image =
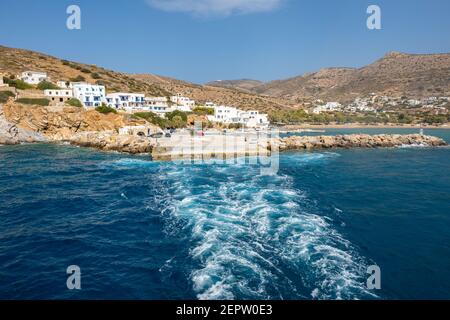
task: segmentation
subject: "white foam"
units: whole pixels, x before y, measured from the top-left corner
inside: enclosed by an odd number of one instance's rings
[[[430,146],[426,144],[404,144],[397,147],[398,148],[403,149],[420,148],[426,148]]]
[[[307,196],[304,192],[294,189],[291,177],[280,175],[268,178],[259,176],[259,170],[248,166],[230,165],[226,167],[217,165],[201,166],[183,166],[179,164],[170,166],[170,174],[162,172],[160,178],[166,188],[163,192],[167,197],[160,201],[168,235],[178,232],[186,232],[190,237],[190,257],[196,267],[191,272],[191,280],[198,299],[230,299],[305,298],[312,297],[318,299],[351,299],[370,295],[364,287],[365,267],[366,263],[349,242],[333,229],[331,220],[311,213],[304,204]],[[337,157],[332,153],[301,155],[308,161],[321,161]],[[304,289],[300,284],[310,287],[310,294],[304,295]],[[220,178],[220,185],[213,181]]]

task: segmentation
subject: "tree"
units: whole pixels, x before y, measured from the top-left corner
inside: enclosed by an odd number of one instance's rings
[[[181,116],[177,115],[171,119],[172,126],[175,128],[182,128],[186,127],[186,121],[183,120]]]
[[[82,82],[86,81],[85,77],[84,77],[80,75],[76,76],[78,77],[72,78],[69,80],[72,82]]]
[[[113,108],[109,107],[103,103],[101,106],[95,108],[96,111],[103,114],[116,113],[118,112]]]
[[[32,89],[35,87],[31,85],[22,80],[18,79],[10,79],[4,78],[6,84],[7,83],[10,87],[14,87],[17,89],[23,90]]]
[[[66,100],[66,104],[71,106],[78,107],[83,107],[83,104],[80,102],[81,101],[75,98],[72,98],[67,101]]]
[[[186,113],[178,110],[175,110],[175,111],[167,113],[166,116],[167,119],[169,120],[173,120],[173,118],[177,116],[181,117],[181,119],[185,122],[187,122],[187,118],[188,118]]]
[[[46,81],[44,80],[37,85],[37,89],[44,91],[45,90],[55,90],[60,89],[59,87],[48,81]]]

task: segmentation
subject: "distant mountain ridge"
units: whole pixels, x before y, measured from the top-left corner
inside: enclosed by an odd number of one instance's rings
[[[304,102],[319,99],[330,101],[348,102],[357,97],[365,96],[372,93],[394,97],[406,96],[412,98],[420,98],[434,96],[450,96],[450,54],[408,54],[396,52],[389,53],[382,58],[367,66],[360,68],[325,68],[318,71],[287,79],[268,82],[248,79],[215,81],[201,85],[153,74],[128,74],[107,69],[99,66],[63,60],[52,56],[33,51],[0,46],[0,72],[9,75],[16,75],[26,70],[46,71],[53,81],[82,78],[91,83],[96,83],[106,85],[109,93],[123,91],[144,93],[150,96],[167,96],[180,93],[202,103],[210,101],[219,104],[234,106],[247,110],[255,109],[264,112],[302,107]]]
[[[397,52],[390,52],[382,58],[367,66],[358,69],[354,68],[325,68],[318,71],[289,79],[273,81],[261,84],[256,83],[254,87],[246,87],[246,91],[261,95],[287,99],[295,101],[307,98],[334,101],[347,102],[357,97],[374,93],[379,95],[396,96],[407,96],[413,98],[420,98],[432,96],[450,96],[450,54],[446,53],[440,54],[409,54]],[[228,88],[232,87],[233,81],[214,82],[214,86],[219,86],[223,83]],[[239,84],[235,89],[240,89]]]
[[[253,89],[257,87],[261,86],[264,84],[262,81],[249,79],[240,79],[238,80],[218,80],[206,83],[205,85],[209,86],[220,87],[228,88],[232,88],[240,90],[247,92],[252,92]]]

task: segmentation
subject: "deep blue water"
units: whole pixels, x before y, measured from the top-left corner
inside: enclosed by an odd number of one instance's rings
[[[279,172],[273,176],[263,176],[258,166],[246,164],[187,164],[151,162],[144,157],[135,157],[66,146],[44,145],[22,145],[18,146],[0,146],[0,299],[215,299],[337,299],[450,299],[450,148],[418,148],[285,153],[281,155]],[[69,291],[66,286],[68,265],[80,265],[82,274],[81,291]],[[366,289],[367,267],[374,264],[381,267],[382,290]],[[425,131],[445,138],[450,142],[450,130]]]

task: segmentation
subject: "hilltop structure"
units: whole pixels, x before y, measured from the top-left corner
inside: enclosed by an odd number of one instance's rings
[[[19,78],[25,82],[32,85],[36,85],[43,81],[47,81],[48,79],[47,73],[46,72],[32,71],[23,71]]]

